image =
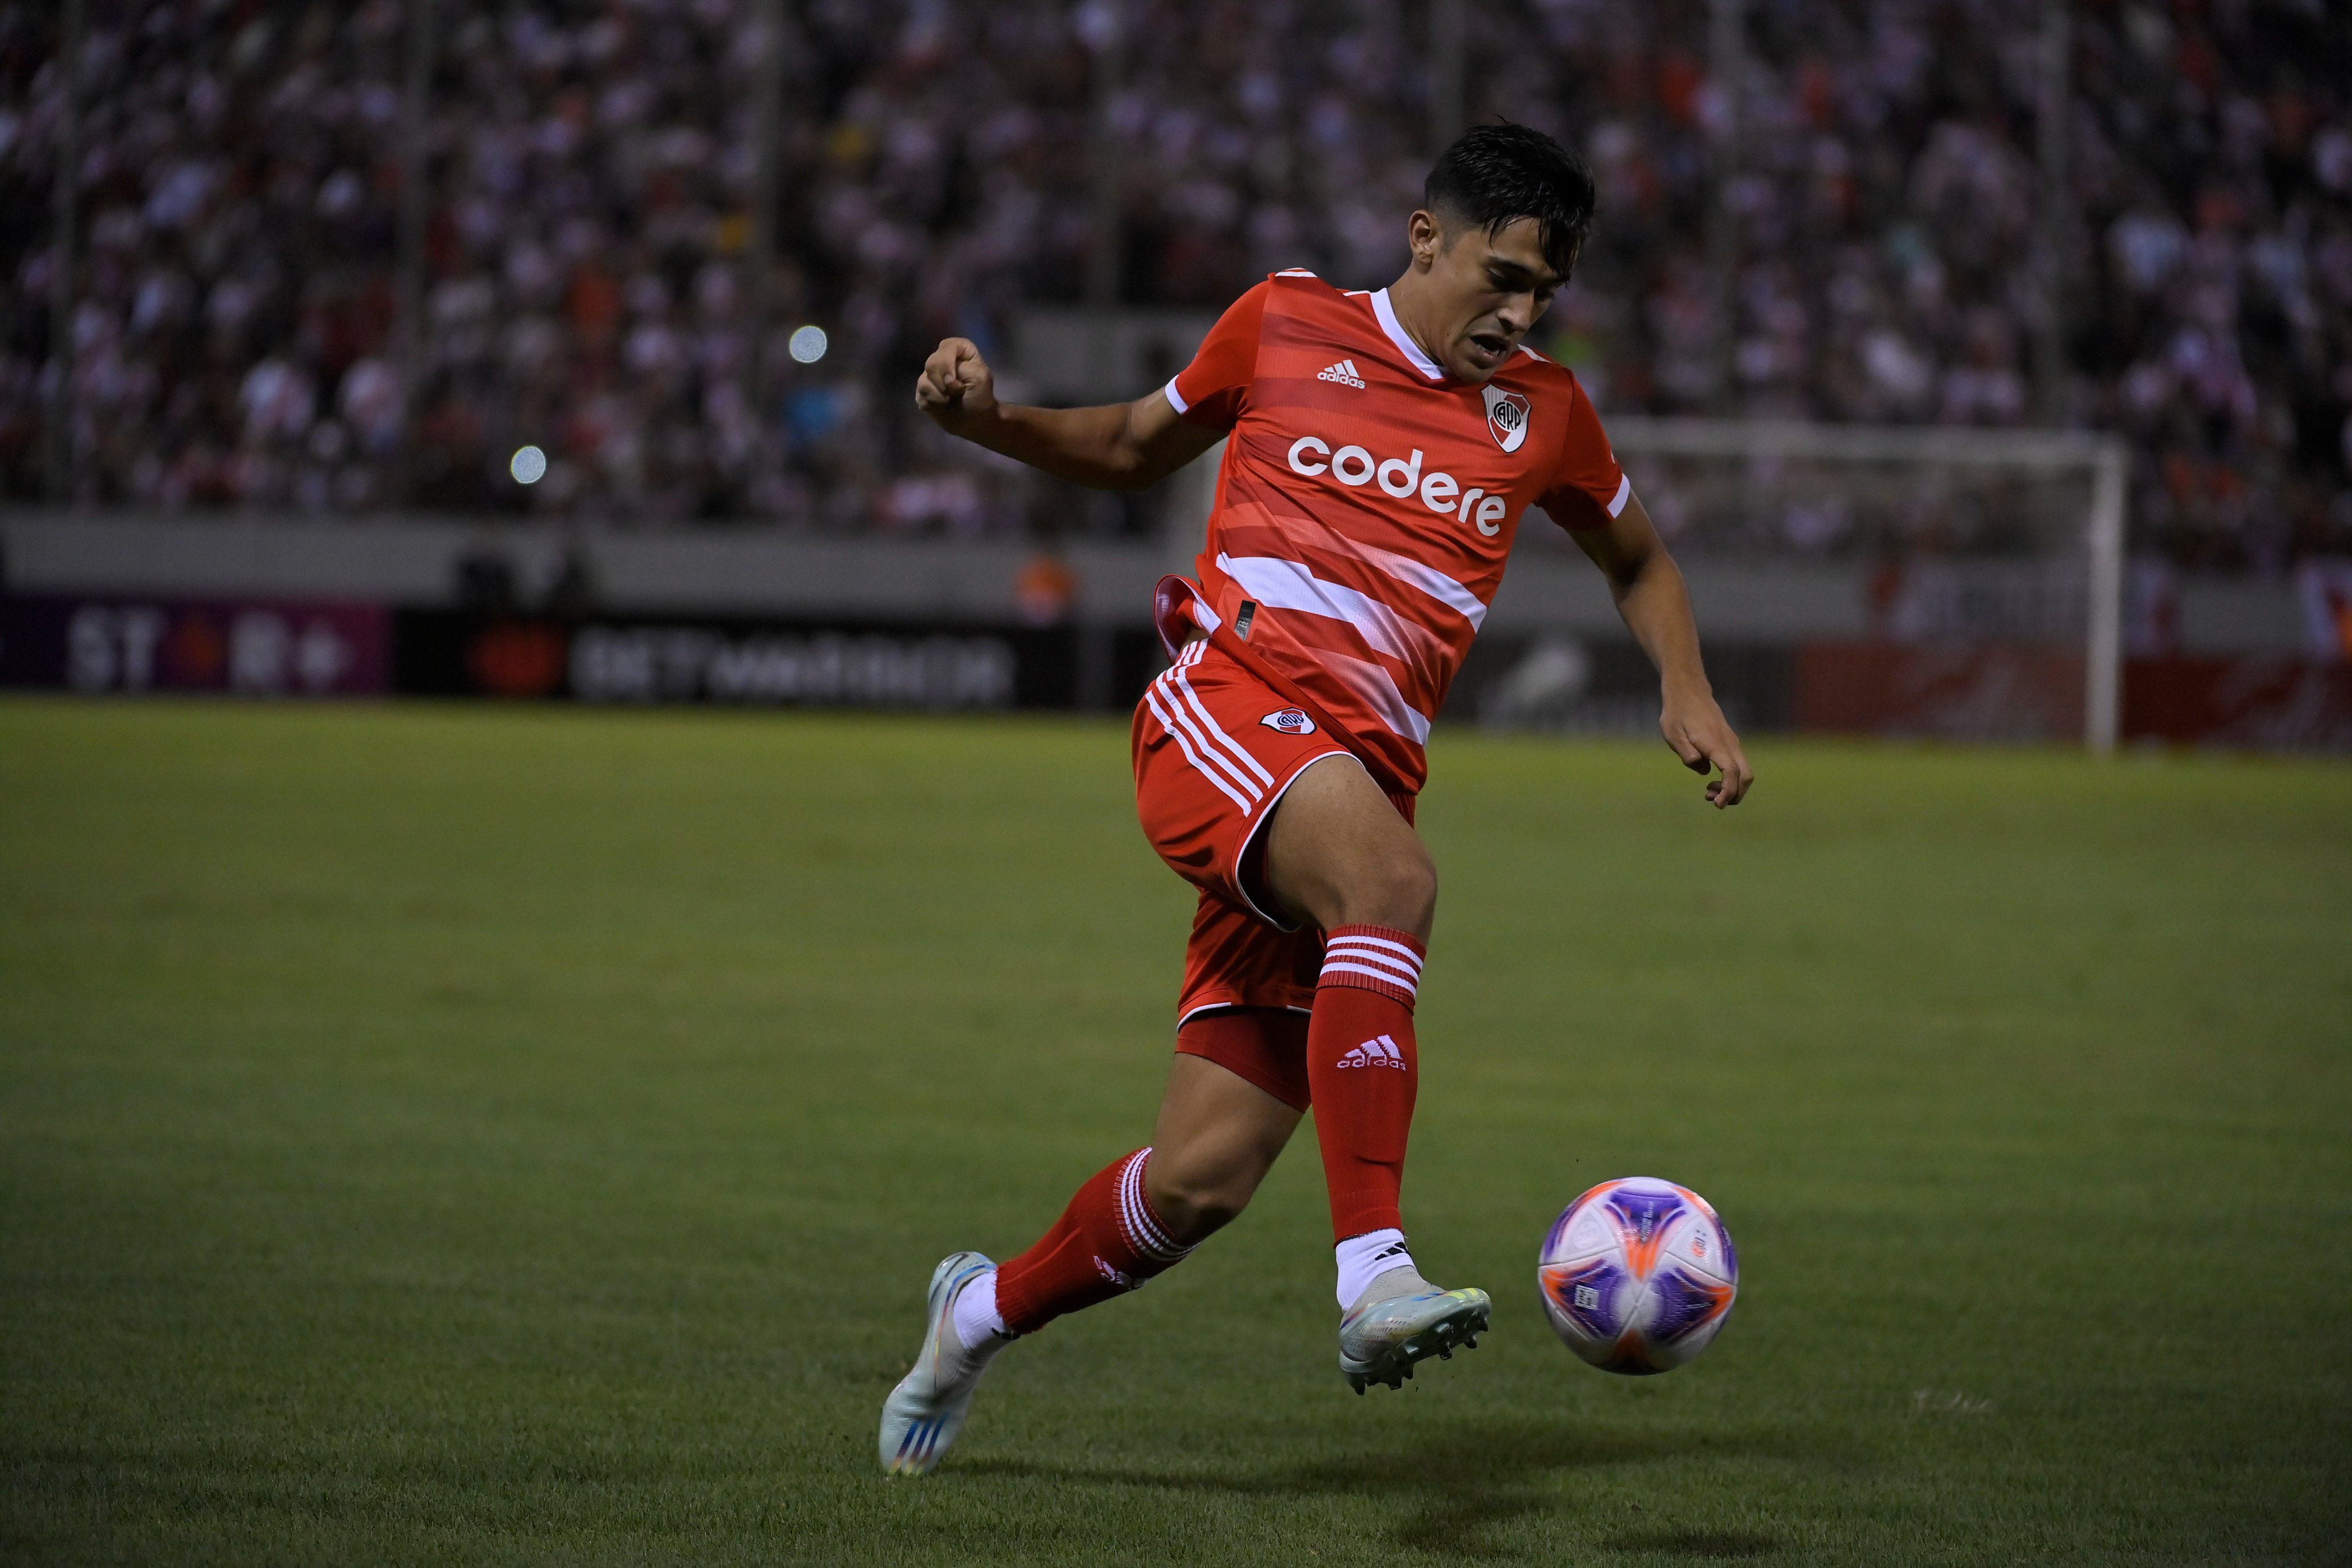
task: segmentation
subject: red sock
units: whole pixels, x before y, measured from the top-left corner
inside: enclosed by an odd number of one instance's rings
[[[1405,1153],[1417,1086],[1417,1056],[1412,1015],[1424,951],[1421,943],[1404,932],[1371,925],[1348,925],[1327,932],[1325,956],[1308,1029],[1307,1066],[1337,1241],[1381,1228],[1402,1228],[1399,1203]]]
[[[1143,1177],[1151,1149],[1148,1146],[1113,1162],[1081,1186],[1056,1223],[1027,1250],[999,1266],[996,1285],[998,1311],[1010,1332],[1026,1334],[1053,1319],[1138,1288],[1181,1260],[1191,1249],[1177,1247],[1146,1196]]]

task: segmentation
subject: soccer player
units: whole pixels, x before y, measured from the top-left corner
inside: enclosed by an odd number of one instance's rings
[[[1311,1103],[1325,1168],[1335,1243],[1340,1369],[1352,1386],[1401,1385],[1421,1358],[1474,1345],[1491,1312],[1486,1291],[1433,1286],[1420,1272],[1402,1229],[1400,1194],[1418,1073],[1413,1009],[1436,896],[1435,870],[1412,824],[1428,729],[1499,584],[1516,530],[1531,504],[1568,530],[1609,580],[1624,621],[1661,674],[1663,736],[1717,808],[1738,802],[1752,774],[1705,677],[1688,597],[1573,374],[1522,341],[1569,277],[1594,212],[1594,184],[1577,158],[1534,129],[1499,123],[1471,130],[1441,156],[1407,225],[1411,264],[1387,289],[1343,291],[1302,270],[1274,274],[1232,305],[1174,380],[1132,404],[1057,411],[998,402],[990,369],[970,340],[942,341],[917,382],[917,403],[945,430],[1070,481],[1107,488],[1145,488],[1227,439],[1197,580],[1163,579],[1154,615],[1172,666],[1150,684],[1133,717],[1132,751],[1141,825],[1166,863],[1200,890],[1178,1015],[1174,1060],[1151,1145],[1118,1157],[1084,1183],[1044,1237],[1003,1264],[961,1250],[937,1266],[920,1358],[884,1405],[878,1458],[892,1474],[927,1474],[959,1436],[976,1382],[1003,1345],[1160,1274],[1243,1209]]]

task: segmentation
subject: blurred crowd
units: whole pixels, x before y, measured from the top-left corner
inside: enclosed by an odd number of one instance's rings
[[[762,7],[754,0],[530,0],[438,7],[424,141],[428,173],[414,348],[404,342],[399,213],[411,0],[89,0],[68,434],[79,500],[174,507],[530,509],[635,526],[746,519],[830,529],[983,532],[1132,521],[940,436],[912,413],[907,388],[937,338],[961,332],[1003,360],[1024,304],[1075,304],[1108,283],[1122,303],[1217,308],[1269,269],[1303,264],[1355,287],[1392,277],[1431,145],[1429,0],[785,0],[772,238],[757,226]],[[1523,0],[1465,6],[1465,113],[1533,122],[1585,152],[1601,183],[1602,214],[1577,278],[1538,332],[1608,411],[2016,425],[2054,417],[2131,434],[2137,541],[2188,565],[2265,570],[2352,546],[2352,16],[2324,0],[2077,0],[2073,17],[2072,200],[2059,250],[2065,325],[2060,373],[2037,374],[2037,0],[1750,0],[1737,78],[1709,74],[1706,0]],[[56,5],[0,3],[0,487],[40,495],[56,371],[50,207],[60,128]],[[1116,171],[1118,254],[1098,256],[1103,169]],[[519,486],[508,461],[526,443],[546,449],[544,477]]]

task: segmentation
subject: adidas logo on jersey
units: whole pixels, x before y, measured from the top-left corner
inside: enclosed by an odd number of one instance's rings
[[[1407,1069],[1400,1050],[1391,1036],[1384,1035],[1363,1042],[1342,1056],[1337,1065],[1341,1070],[1360,1068],[1388,1068],[1402,1071]]]
[[[1339,361],[1318,372],[1318,379],[1346,385],[1362,391],[1366,385],[1351,359]]]

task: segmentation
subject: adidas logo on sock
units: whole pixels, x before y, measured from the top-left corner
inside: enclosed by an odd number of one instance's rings
[[[1337,1065],[1341,1069],[1381,1067],[1404,1071],[1406,1067],[1400,1050],[1391,1036],[1385,1034],[1363,1042],[1341,1057]]]
[[[1318,372],[1318,379],[1347,385],[1361,391],[1366,385],[1351,359],[1339,361]]]

